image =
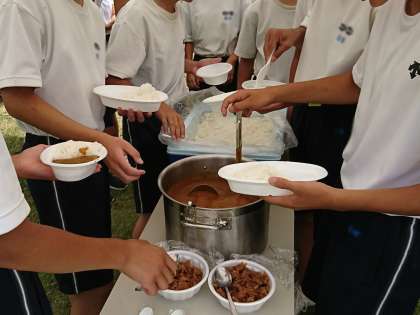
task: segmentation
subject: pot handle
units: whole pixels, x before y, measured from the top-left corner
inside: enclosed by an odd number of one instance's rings
[[[215,225],[202,224],[194,223],[190,223],[183,220],[181,220],[181,224],[185,227],[196,228],[210,230],[216,231],[226,229],[228,228],[229,224],[227,221],[222,220],[218,220],[215,224]]]

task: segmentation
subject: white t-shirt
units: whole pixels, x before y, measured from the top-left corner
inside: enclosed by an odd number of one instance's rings
[[[220,56],[229,55],[234,52],[241,26],[243,13],[249,4],[249,0],[196,0],[185,5],[185,15],[186,35],[185,42],[194,42],[194,53],[205,56]]]
[[[117,20],[113,28],[108,46],[107,59],[107,73],[122,79],[131,78],[134,85],[150,83],[156,88],[168,94],[171,102],[188,93],[184,74],[185,54],[183,42],[185,37],[184,23],[178,7],[175,13],[170,13],[160,7],[152,0],[131,0],[129,6],[119,13]]]
[[[315,0],[309,14],[305,38],[295,78],[295,82],[317,79],[350,71],[360,56],[368,40],[374,16],[374,10],[371,6],[369,1],[351,0]]]
[[[93,1],[84,1],[83,7],[71,0],[59,1],[37,0],[0,0],[0,27],[2,31],[0,40],[0,73],[0,88],[11,87],[35,87],[35,93],[65,115],[86,126],[94,129],[103,130],[104,126],[103,117],[105,109],[98,97],[93,94],[93,87],[105,84],[105,27],[97,7]],[[27,124],[23,124],[25,131],[39,136],[47,134]]]
[[[0,133],[0,173],[1,177],[0,184],[0,235],[6,234],[14,229],[22,223],[29,214],[30,208],[25,199],[23,194],[9,153],[5,142],[2,135]]]
[[[363,54],[353,69],[353,77],[356,84],[361,87],[361,91],[351,137],[343,155],[344,161],[341,173],[344,188],[351,189],[363,189],[396,188],[420,184],[420,144],[418,130],[420,118],[420,42],[418,38],[420,31],[420,14],[409,16],[405,14],[405,1],[389,1],[378,11],[369,42]]]
[[[252,59],[255,58],[254,67],[254,72],[256,75],[265,64],[264,49],[264,44],[266,32],[271,28],[291,28],[294,20],[295,6],[289,6],[282,3],[278,0],[258,0],[249,6],[245,13],[243,22],[235,54],[242,58]],[[283,82],[289,82],[290,65],[294,54],[294,49],[290,49],[277,61],[273,63],[267,76],[268,79]]]
[[[293,27],[296,28],[302,25],[306,27],[307,25],[308,20],[310,16],[310,11],[313,5],[314,0],[298,0],[296,7],[296,9]]]

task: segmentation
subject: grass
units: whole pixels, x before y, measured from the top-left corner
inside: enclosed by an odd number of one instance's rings
[[[133,199],[131,189],[126,189],[125,191],[112,193],[112,229],[114,237],[125,238],[130,237],[132,227],[136,219],[135,208]],[[12,154],[20,151],[23,141],[24,134],[17,125],[15,120],[8,116],[3,106],[0,103],[0,131],[3,135],[5,139],[9,149]],[[52,306],[54,315],[65,315],[69,314],[69,302],[66,296],[60,293],[53,276],[49,274],[40,274],[40,277]],[[26,185],[25,181],[20,181],[26,197],[31,205],[32,211],[30,217],[34,222],[38,222],[37,214],[31,197]],[[314,315],[312,308],[305,313],[307,315]],[[420,315],[420,304],[419,306],[414,315]],[[119,275],[116,272],[116,277]]]

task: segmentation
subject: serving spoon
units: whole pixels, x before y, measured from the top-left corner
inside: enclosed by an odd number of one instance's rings
[[[236,308],[236,307],[232,299],[231,295],[229,291],[229,288],[232,284],[232,277],[230,273],[228,272],[226,268],[222,267],[218,267],[216,270],[215,275],[215,281],[219,287],[224,288],[226,292],[228,298],[230,310],[232,315],[236,315],[238,314]]]

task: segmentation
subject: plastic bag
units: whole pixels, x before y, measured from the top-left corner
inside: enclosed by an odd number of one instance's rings
[[[233,155],[235,152],[235,146],[234,142],[235,136],[235,120],[232,114],[227,118],[223,117],[220,112],[220,104],[205,104],[201,102],[205,97],[216,95],[221,93],[215,88],[211,88],[206,90],[193,93],[183,98],[183,100],[175,104],[174,108],[185,117],[186,134],[186,138],[175,142],[170,136],[162,134],[159,137],[162,143],[168,145],[168,153],[178,155],[219,154],[226,154]],[[253,119],[255,125],[259,122],[271,122],[273,131],[269,135],[269,136],[256,143],[246,144],[250,137],[243,136],[243,153],[245,157],[257,160],[280,160],[284,151],[297,145],[297,140],[283,112],[278,111],[265,115],[261,115],[254,112],[251,118],[244,118],[243,123],[245,128],[246,123],[245,119]],[[229,134],[222,132],[217,140],[197,140],[196,137],[200,125],[203,121],[205,116],[212,115],[212,118],[223,120],[224,124],[229,126]],[[254,137],[251,128],[247,133]],[[247,132],[244,128],[243,135]]]
[[[162,248],[166,251],[179,250],[184,250],[193,252],[203,257],[209,265],[210,270],[216,266],[216,265],[224,261],[224,257],[220,252],[212,250],[210,251],[204,252],[191,247],[180,241],[169,240],[165,241],[162,241],[156,244],[158,246]]]

